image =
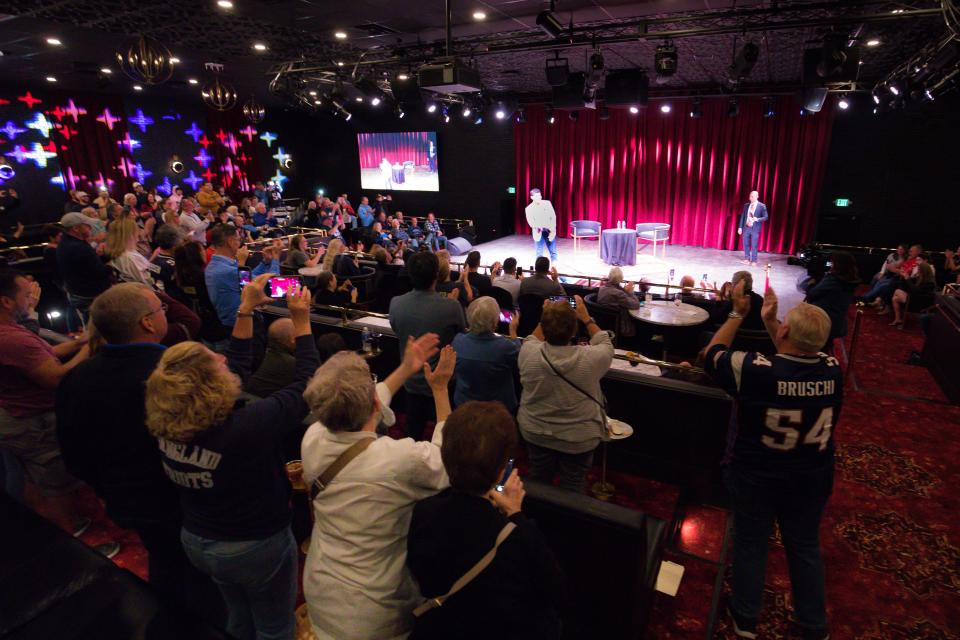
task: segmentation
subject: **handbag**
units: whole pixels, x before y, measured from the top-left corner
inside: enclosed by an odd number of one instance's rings
[[[431,610],[442,606],[446,600],[469,584],[473,580],[492,562],[496,555],[498,548],[517,526],[512,522],[508,522],[497,535],[495,545],[472,567],[458,579],[454,583],[446,594],[429,599],[414,610],[412,615],[419,617]]]
[[[373,443],[377,439],[365,437],[352,445],[340,454],[334,462],[329,465],[311,485],[310,490],[311,501],[315,500],[318,495],[327,487],[337,474],[355,458]]]

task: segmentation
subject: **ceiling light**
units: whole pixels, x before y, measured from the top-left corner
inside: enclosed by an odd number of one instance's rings
[[[899,88],[894,84],[889,85],[889,90],[893,95],[897,96],[901,95],[900,94]]]
[[[577,111],[570,111],[568,115],[569,119],[574,122],[577,122],[579,118],[579,112]]]
[[[849,109],[850,103],[846,95],[840,95],[838,102],[838,107],[843,110]]]
[[[344,66],[344,62],[342,61],[338,61],[337,60],[336,65],[341,67]]]
[[[258,51],[265,51],[268,47],[264,44],[259,42],[253,44],[253,48]]]
[[[929,88],[928,88],[924,90],[924,95],[929,101],[933,101],[936,99],[935,98],[932,92]]]
[[[319,93],[315,90],[311,90],[307,93],[312,96],[317,96],[318,94]]]
[[[426,109],[428,113],[435,113],[437,109],[437,105],[435,102],[431,102],[427,105]]]
[[[56,77],[52,76],[47,76],[45,80],[52,83],[57,81]]]
[[[728,117],[735,117],[739,115],[739,105],[738,101],[736,97],[732,97],[729,101],[728,106],[728,111],[727,113]]]
[[[46,43],[50,45],[57,46],[61,46],[62,44],[61,40],[57,38],[53,37],[48,37],[50,38],[46,38]]]
[[[348,112],[344,112],[344,115],[345,121],[350,121],[352,117],[352,113]]]
[[[875,93],[873,93],[872,96],[873,100],[875,104],[879,105],[881,101],[879,96]]]
[[[377,96],[375,96],[369,99],[372,106],[378,106],[381,102],[381,98]]]
[[[483,122],[483,118],[482,114],[478,112],[474,120],[474,125],[481,125]]]
[[[545,117],[547,124],[551,124],[551,125],[555,123],[555,117],[552,106],[547,106],[545,112]]]
[[[527,122],[525,109],[520,108],[516,115],[516,122],[522,124]]]
[[[662,104],[660,108],[661,113],[667,114],[671,112],[671,105],[669,104]]]
[[[465,119],[466,118],[470,116],[472,112],[471,108],[467,105],[464,105],[462,109],[462,115]]]
[[[770,118],[774,117],[776,112],[775,107],[775,98],[771,97],[765,97],[763,100],[763,118]]]
[[[177,57],[170,57],[169,62],[172,64],[176,64],[180,63],[180,59]]]
[[[105,67],[100,69],[100,72],[107,75],[112,74],[112,70],[109,68]]]
[[[630,113],[635,115],[639,113],[639,109],[637,106],[633,105],[629,107],[629,109]]]
[[[405,115],[402,106],[398,104],[395,109],[395,114],[398,118],[402,119]]]
[[[347,37],[347,33],[343,31],[338,31],[334,34],[337,39],[346,39]]]
[[[195,85],[199,83],[199,81],[198,80],[194,78],[191,78],[187,80],[190,84]]]
[[[476,20],[480,21],[485,20],[487,16],[485,15],[487,14],[482,11],[475,11],[472,15],[472,17]]]
[[[233,8],[233,2],[230,0],[218,0],[217,5],[222,8],[227,9]]]
[[[314,102],[315,105],[321,105],[322,103],[322,101],[318,99],[315,99]]]
[[[750,75],[760,55],[760,50],[759,46],[751,42],[747,42],[740,50],[728,70],[728,84],[735,85]]]
[[[880,45],[881,43],[879,39],[871,39],[866,42],[866,46],[871,47],[875,47]]]
[[[678,64],[678,54],[675,45],[669,42],[656,46],[654,62],[656,71],[656,83],[661,84],[666,83],[670,77],[676,73]]]
[[[141,85],[137,84],[136,84],[132,86],[135,91],[142,91],[143,87]]]
[[[405,73],[402,73],[397,76],[398,81],[399,80],[404,81],[409,79],[409,75]]]
[[[506,111],[502,108],[498,108],[495,113],[495,117],[499,120],[503,120],[506,116]]]
[[[358,95],[355,99],[356,102],[363,102],[363,97],[359,96]]]

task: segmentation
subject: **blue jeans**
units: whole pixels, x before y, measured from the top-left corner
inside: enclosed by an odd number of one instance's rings
[[[540,238],[535,240],[536,253],[536,257],[541,257],[545,247],[548,249],[550,255],[551,263],[555,263],[557,261],[558,257],[556,245],[556,235],[553,240],[549,240],[549,232],[543,231]]]
[[[896,288],[897,278],[889,277],[891,278],[882,278],[876,282],[870,290],[861,297],[864,302],[869,303],[879,297],[883,300],[884,304],[890,304],[894,292]]]
[[[752,262],[757,262],[757,254],[761,225],[755,224],[751,227],[743,226],[743,242],[745,259]]]
[[[731,607],[739,616],[751,620],[758,619],[761,608],[769,540],[775,520],[779,525],[788,561],[796,620],[802,626],[811,630],[827,629],[825,601],[824,567],[819,544],[819,529],[823,511],[832,490],[833,478],[833,464],[818,469],[799,472],[758,472],[730,466],[724,468],[724,476],[731,498],[734,516],[734,551]]]
[[[227,632],[241,640],[294,640],[295,624],[294,612],[296,604],[298,571],[297,546],[290,528],[287,527],[270,537],[258,540],[230,541],[210,540],[181,529],[181,541],[188,558],[195,567],[212,578],[219,588],[227,607]]]
[[[426,241],[433,251],[436,251],[440,249],[447,249],[447,238],[444,236],[440,236],[430,232],[427,236]]]

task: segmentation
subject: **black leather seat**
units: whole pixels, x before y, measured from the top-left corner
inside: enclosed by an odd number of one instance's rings
[[[509,291],[493,285],[486,294],[488,295],[496,300],[500,308],[506,310],[514,310],[514,303],[513,298]]]
[[[520,319],[518,329],[518,337],[525,337],[534,331],[541,319],[545,297],[534,294],[523,294],[518,297],[518,307],[520,314]]]
[[[766,330],[755,330],[741,329],[737,331],[731,347],[732,349],[742,351],[751,351],[760,353],[767,356],[772,356],[776,354],[776,347]]]
[[[596,302],[596,293],[590,293],[584,297],[584,302],[586,303],[588,311],[601,329],[608,330],[616,333],[619,331],[620,313],[619,309],[601,305]]]

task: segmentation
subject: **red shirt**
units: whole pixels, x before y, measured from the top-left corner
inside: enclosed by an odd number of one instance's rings
[[[18,324],[0,323],[0,407],[15,418],[30,417],[53,411],[55,402],[55,390],[42,387],[27,376],[26,372],[37,368],[51,358],[57,359],[51,346],[37,335]]]
[[[912,258],[909,258],[903,261],[900,266],[900,271],[901,275],[905,278],[909,278],[912,274],[915,268],[917,267],[918,260],[917,256]]]

